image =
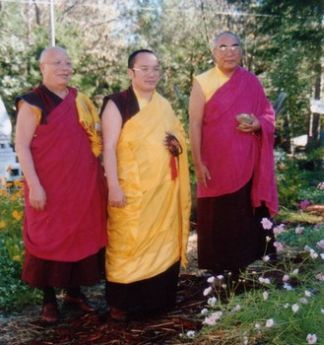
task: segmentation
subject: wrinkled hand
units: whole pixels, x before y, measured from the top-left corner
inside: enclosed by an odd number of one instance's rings
[[[205,165],[201,163],[201,164],[195,166],[196,177],[198,182],[199,183],[203,185],[205,187],[207,187],[208,180],[211,180],[211,177],[209,171]]]
[[[112,207],[115,207],[122,208],[126,206],[126,198],[120,186],[116,186],[116,187],[109,188],[108,197],[108,205]]]
[[[37,185],[30,188],[29,193],[29,200],[31,207],[39,211],[44,210],[46,203],[46,193],[44,189],[41,185]]]
[[[238,126],[237,125],[237,129],[243,132],[248,133],[252,133],[257,131],[261,128],[259,120],[252,114],[251,115],[252,119],[253,117],[253,121],[251,124],[244,122],[240,122]]]

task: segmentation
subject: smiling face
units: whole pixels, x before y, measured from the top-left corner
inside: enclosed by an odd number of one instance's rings
[[[133,67],[128,69],[128,74],[132,82],[134,88],[139,91],[145,92],[149,92],[154,91],[160,78],[160,66],[159,62],[157,58],[153,53],[140,53],[136,56],[135,61]]]
[[[237,37],[228,33],[224,33],[224,34],[218,37],[214,43],[213,55],[215,59],[216,63],[218,67],[223,73],[228,75],[234,72],[235,68],[240,64],[242,53],[242,49],[241,51],[240,43]]]
[[[42,54],[40,62],[40,66],[41,72],[43,76],[43,83],[51,88],[55,89],[59,89],[66,88],[71,78],[72,72],[72,64],[70,59],[65,50],[61,48],[57,48],[53,47],[48,49]]]

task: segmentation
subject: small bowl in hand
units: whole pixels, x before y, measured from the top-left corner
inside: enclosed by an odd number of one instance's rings
[[[236,116],[236,120],[240,123],[243,123],[252,124],[254,120],[253,117],[249,114],[245,113],[241,113]]]

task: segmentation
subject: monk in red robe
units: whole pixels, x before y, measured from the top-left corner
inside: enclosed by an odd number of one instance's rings
[[[64,49],[57,47],[44,49],[40,59],[40,67],[43,78],[42,84],[29,93],[17,98],[16,151],[25,176],[25,215],[23,233],[25,248],[25,257],[22,274],[22,279],[31,286],[42,289],[44,296],[41,318],[46,324],[58,321],[59,315],[54,287],[66,289],[64,302],[73,305],[87,313],[94,310],[80,290],[80,285],[93,285],[101,279],[104,267],[103,250],[106,244],[106,189],[103,170],[98,159],[101,149],[99,126],[99,118],[92,103],[87,97],[68,85],[72,72],[71,60]]]
[[[191,94],[189,107],[190,119],[190,133],[193,159],[197,180],[197,207],[198,261],[200,268],[210,270],[220,275],[229,270],[235,275],[249,264],[267,253],[274,253],[272,230],[264,230],[259,222],[264,218],[277,213],[278,204],[274,170],[273,148],[275,115],[272,107],[266,97],[262,86],[256,76],[240,66],[242,51],[239,38],[231,32],[223,32],[214,39],[213,53],[216,63],[215,67],[202,74],[195,77]]]

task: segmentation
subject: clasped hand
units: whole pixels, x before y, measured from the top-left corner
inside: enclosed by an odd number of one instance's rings
[[[237,127],[237,129],[243,132],[248,133],[252,133],[257,131],[261,128],[259,120],[255,117],[256,116],[252,114],[249,116],[253,119],[252,123],[243,122],[243,121],[238,123],[240,124]]]

